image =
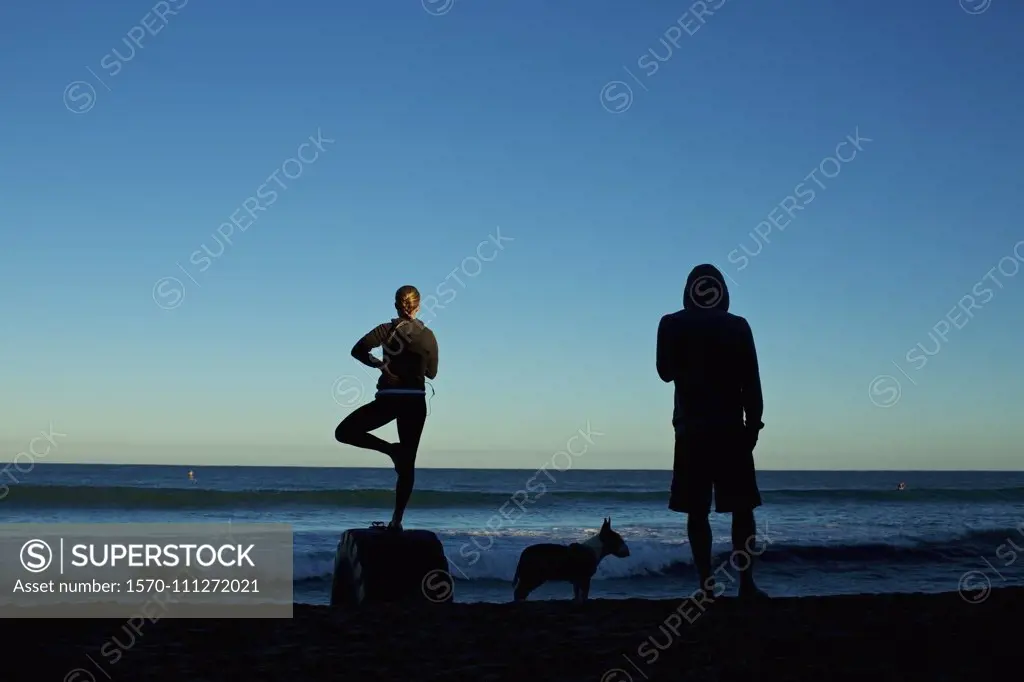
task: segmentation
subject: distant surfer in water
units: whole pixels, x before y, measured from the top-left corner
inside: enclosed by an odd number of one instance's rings
[[[195,483],[194,473],[191,469],[188,473],[188,478],[190,482]]]
[[[401,531],[404,514],[414,486],[416,457],[427,413],[425,384],[427,379],[435,379],[438,367],[438,346],[433,332],[416,317],[420,307],[420,293],[414,286],[406,285],[398,289],[395,295],[395,308],[399,316],[374,328],[355,344],[351,352],[353,357],[367,366],[381,371],[374,400],[356,409],[337,426],[335,436],[338,442],[384,453],[392,459],[397,476],[395,507],[389,528]],[[390,443],[369,433],[391,422],[397,420],[399,443]],[[381,346],[383,359],[376,358],[370,351]]]
[[[906,489],[906,485],[905,482],[900,482],[898,485],[897,490],[902,491]]]

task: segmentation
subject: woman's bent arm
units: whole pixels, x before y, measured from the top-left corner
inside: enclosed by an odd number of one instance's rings
[[[381,324],[374,328],[360,339],[352,349],[351,353],[354,358],[364,364],[372,368],[378,368],[386,364],[381,360],[375,358],[371,353],[372,350],[383,345],[387,339],[389,327],[385,324]]]

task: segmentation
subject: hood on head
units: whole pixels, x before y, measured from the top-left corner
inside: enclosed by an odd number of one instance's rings
[[[702,264],[693,268],[687,279],[684,295],[684,310],[716,310],[724,312],[728,312],[730,300],[729,293],[724,276],[718,268],[710,264]]]

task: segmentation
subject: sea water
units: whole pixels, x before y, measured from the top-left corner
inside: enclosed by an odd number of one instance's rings
[[[772,595],[955,591],[964,583],[973,590],[986,582],[994,587],[1024,584],[1024,473],[974,472],[790,472],[759,472],[764,506],[758,509],[757,580]],[[455,581],[456,602],[511,600],[511,581],[520,551],[533,542],[575,542],[594,534],[606,516],[631,547],[628,559],[605,558],[590,590],[593,598],[677,598],[693,592],[697,582],[685,533],[685,516],[666,509],[671,472],[572,470],[538,478],[536,471],[421,469],[404,525],[435,531],[443,543]],[[328,603],[335,550],[341,531],[390,519],[395,473],[389,469],[76,465],[36,464],[28,474],[20,474],[0,504],[0,522],[250,522],[291,524],[294,529],[294,589],[296,602]],[[729,564],[729,516],[712,514],[716,559],[728,590],[735,571]],[[555,584],[541,587],[533,598],[571,598],[571,586]]]

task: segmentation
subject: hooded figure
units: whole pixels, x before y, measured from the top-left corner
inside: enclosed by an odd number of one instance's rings
[[[675,383],[675,406],[672,423],[676,430],[702,428],[708,426],[741,427],[745,424],[760,424],[763,408],[756,352],[750,327],[745,319],[729,313],[730,298],[728,288],[721,272],[712,264],[701,264],[692,269],[687,279],[682,311],[664,316],[659,327],[657,355],[657,370],[663,381]]]
[[[762,422],[763,403],[756,350],[749,322],[729,312],[729,292],[722,274],[713,264],[695,266],[687,278],[682,310],[662,317],[657,336],[656,367],[661,380],[675,385],[675,402],[672,422],[675,429],[674,463],[669,509],[687,514],[688,534],[702,589],[710,600],[718,597],[711,571],[711,531],[708,519],[713,496],[716,512],[732,514],[734,552],[749,554],[751,550],[744,545],[755,537],[754,511],[761,503],[752,454]],[[740,598],[765,596],[753,582],[752,560],[740,573]]]
[[[729,293],[723,275],[713,264],[701,264],[692,269],[687,279],[684,300],[684,310],[714,310],[728,313],[730,302]]]

